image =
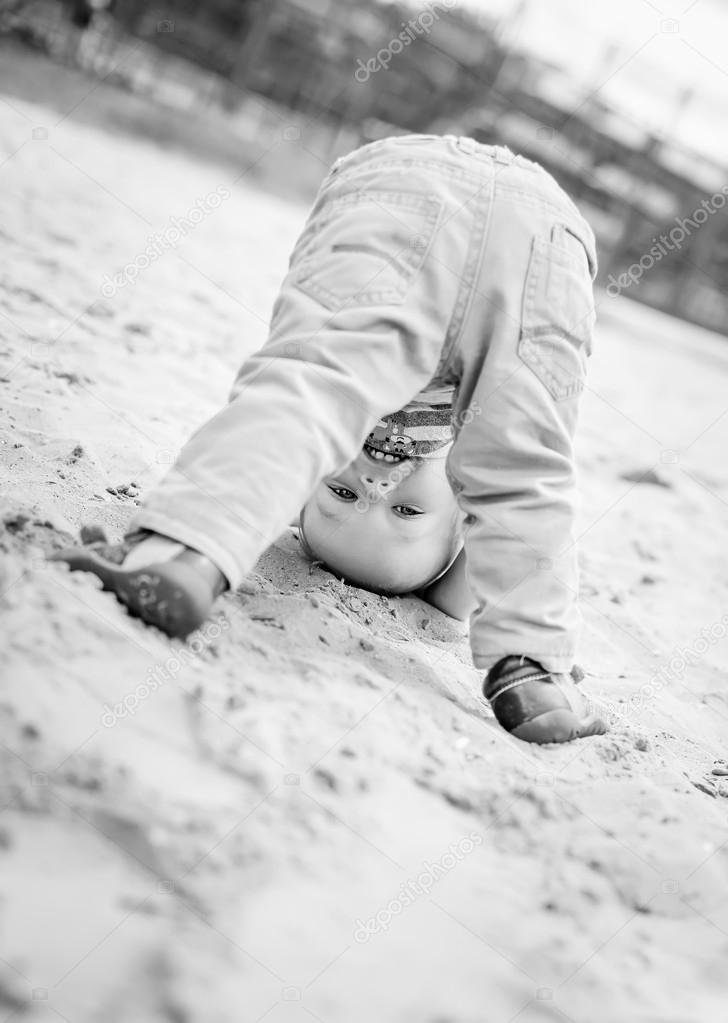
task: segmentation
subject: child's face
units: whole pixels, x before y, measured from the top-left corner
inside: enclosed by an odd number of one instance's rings
[[[321,561],[336,575],[366,588],[397,593],[409,592],[422,586],[440,573],[451,561],[458,547],[459,511],[445,472],[445,459],[409,459],[392,463],[378,460],[364,451],[344,470],[322,482],[302,510],[300,520],[304,543],[315,558]]]

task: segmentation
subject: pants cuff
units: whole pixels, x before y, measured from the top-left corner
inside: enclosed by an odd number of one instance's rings
[[[231,590],[237,589],[242,581],[242,574],[235,559],[212,538],[199,532],[185,523],[179,522],[169,516],[142,508],[134,517],[128,529],[128,533],[141,529],[149,530],[177,541],[201,553],[212,561],[225,577]]]
[[[536,652],[520,649],[517,653],[513,650],[490,653],[478,653],[474,651],[472,655],[475,667],[487,673],[499,660],[506,656],[525,656],[537,662],[547,671],[557,674],[569,674],[575,662],[575,654],[556,654],[544,652]]]

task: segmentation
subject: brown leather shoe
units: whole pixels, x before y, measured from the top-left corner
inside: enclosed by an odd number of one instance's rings
[[[155,534],[140,531],[117,544],[109,544],[99,529],[82,531],[82,536],[94,540],[79,547],[68,548],[53,555],[49,560],[65,562],[71,571],[89,571],[102,581],[104,590],[113,592],[131,613],[173,637],[182,638],[201,626],[209,616],[214,600],[227,586],[226,579],[216,566],[202,554],[189,548],[168,560],[130,569],[124,569],[124,562],[129,553],[145,539]]]
[[[576,687],[573,675],[560,674],[546,671],[538,662],[522,656],[506,656],[490,669],[484,683],[484,695],[489,702],[498,721],[511,734],[524,741],[541,744],[566,742],[578,738],[607,733],[607,724],[596,714]]]

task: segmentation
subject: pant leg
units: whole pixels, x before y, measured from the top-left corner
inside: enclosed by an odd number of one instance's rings
[[[468,580],[479,606],[471,620],[471,644],[475,665],[486,670],[505,654],[526,654],[551,671],[566,672],[572,667],[579,630],[577,554],[573,536],[577,503],[573,439],[594,324],[592,281],[596,268],[593,235],[573,205],[544,171],[523,160],[497,170],[491,217],[483,247],[476,294],[451,364],[461,379],[455,412],[456,439],[447,470],[466,516],[465,542]]]
[[[327,178],[295,249],[274,309],[268,342],[240,370],[229,405],[194,434],[161,484],[146,498],[131,527],[150,529],[178,540],[210,557],[235,587],[267,546],[276,540],[324,477],[352,461],[380,416],[400,408],[434,376],[457,295],[467,246],[467,219],[457,215],[463,200],[448,176],[417,167],[409,149],[407,162],[376,145],[377,162],[358,158],[353,169],[344,168]]]

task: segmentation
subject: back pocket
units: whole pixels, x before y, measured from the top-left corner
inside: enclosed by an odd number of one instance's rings
[[[522,329],[518,349],[519,356],[541,381],[555,400],[565,400],[582,393],[586,377],[586,360],[591,353],[595,312],[591,274],[586,250],[577,237],[563,228],[557,228],[551,240],[537,237],[533,241],[522,310]]]
[[[345,194],[329,201],[319,215],[317,229],[293,270],[293,283],[329,310],[377,305],[397,305],[404,302],[410,285],[421,268],[431,243],[439,218],[441,202],[433,197],[415,193],[368,190]]]

